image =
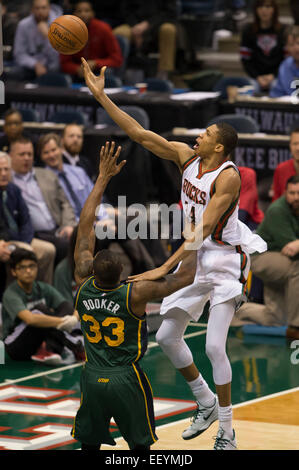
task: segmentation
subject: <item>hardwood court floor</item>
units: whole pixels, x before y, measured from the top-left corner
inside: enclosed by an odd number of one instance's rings
[[[299,358],[299,346],[281,337],[275,337],[244,335],[240,328],[231,328],[227,344],[227,352],[231,362],[233,375],[232,392],[232,401],[234,409],[234,424],[238,446],[242,450],[299,450],[299,364],[291,360],[292,355],[297,347]],[[0,449],[22,449],[26,450],[53,449],[71,450],[80,448],[80,444],[69,436],[73,421],[80,402],[80,391],[79,382],[82,363],[58,368],[51,368],[30,362],[13,362],[7,358],[6,363],[0,366]],[[153,391],[158,441],[152,446],[152,450],[211,450],[214,444],[213,437],[217,434],[218,424],[214,423],[204,434],[190,441],[184,441],[181,437],[181,433],[189,424],[195,405],[190,389],[182,377],[174,368],[155,341],[155,335],[150,335],[149,348],[141,363],[143,369],[150,379]],[[206,380],[213,389],[212,369],[205,352],[206,325],[202,323],[191,323],[186,332],[185,339],[193,353],[195,362],[199,367]],[[111,433],[118,445],[113,448],[104,445],[102,449],[128,449],[121,437],[115,424],[111,421]]]
[[[259,400],[245,403],[234,407],[234,426],[239,450],[299,450],[299,411],[298,407],[299,393],[299,388],[290,391],[276,394],[272,397],[266,397]],[[187,418],[178,422],[174,422],[157,428],[157,433],[159,440],[152,446],[152,450],[212,450],[214,443],[213,437],[216,436],[218,429],[218,422],[213,423],[211,427],[199,437],[185,442],[181,437],[181,433],[191,423]],[[126,443],[121,437],[117,442],[117,449],[124,450],[128,448]],[[103,446],[103,449],[112,449],[108,446]]]

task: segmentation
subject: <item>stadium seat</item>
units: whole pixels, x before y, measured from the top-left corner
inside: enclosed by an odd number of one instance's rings
[[[17,110],[21,113],[23,121],[28,122],[39,122],[40,120],[40,116],[38,111],[34,109],[19,109]]]
[[[188,13],[186,14],[203,15],[207,15],[213,13],[215,8],[215,1],[209,0],[180,0],[179,2],[182,15]]]
[[[105,88],[118,88],[122,87],[122,82],[121,78],[108,72],[109,73],[105,74]]]
[[[149,117],[147,113],[143,108],[136,106],[120,106],[120,110],[121,109],[134,118],[140,125],[146,129],[149,129],[150,127]],[[97,113],[97,124],[105,124],[111,126],[118,127],[117,125],[103,108],[98,108]]]
[[[78,111],[60,111],[55,113],[51,116],[49,120],[52,122],[57,123],[75,123],[80,125],[84,125],[87,124],[87,120],[86,116],[82,113]]]
[[[197,73],[189,75],[183,75],[182,77],[184,81],[188,86],[190,88],[194,91],[212,91],[215,85],[223,76],[222,72],[218,70],[208,70],[208,69]]]
[[[147,87],[148,91],[154,91],[167,92],[171,93],[173,89],[172,83],[168,80],[165,80],[157,78],[147,78],[144,83],[147,83]]]
[[[128,39],[124,37],[119,35],[115,35],[118,41],[119,45],[120,46],[123,58],[123,63],[121,67],[113,69],[116,76],[122,79],[123,79],[127,66],[127,62],[130,50],[130,44]]]
[[[219,115],[210,120],[207,127],[220,122],[225,122],[233,126],[238,133],[255,133],[259,132],[259,127],[256,121],[252,117],[240,114],[222,114],[224,115]]]
[[[60,87],[71,87],[72,83],[72,80],[70,76],[62,73],[49,72],[45,74],[38,77],[36,81],[39,86]]]
[[[223,99],[227,99],[227,90],[226,90],[228,86],[234,86],[241,87],[245,86],[250,85],[252,84],[249,78],[245,77],[233,76],[229,76],[231,77],[223,77],[218,81],[216,83],[213,88],[213,91],[221,93],[220,98]]]

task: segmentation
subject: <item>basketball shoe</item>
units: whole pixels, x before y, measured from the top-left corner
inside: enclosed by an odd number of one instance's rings
[[[237,450],[237,445],[235,437],[235,432],[233,429],[233,435],[232,439],[229,439],[227,435],[225,435],[225,430],[220,427],[216,437],[215,440],[214,450]]]
[[[188,440],[196,437],[208,429],[211,424],[218,419],[218,398],[215,394],[215,404],[211,407],[205,407],[197,401],[197,408],[192,418],[191,417],[192,424],[187,429],[183,431],[182,436],[183,440]]]
[[[35,354],[30,357],[33,361],[41,363],[52,366],[59,365],[62,363],[62,359],[61,355],[58,354],[53,352],[46,349],[46,344],[44,341]]]

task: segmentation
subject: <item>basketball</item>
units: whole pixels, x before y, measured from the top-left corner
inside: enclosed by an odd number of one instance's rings
[[[49,41],[52,47],[60,53],[62,54],[69,55],[74,54],[78,52],[83,49],[88,39],[88,30],[85,24],[79,17],[72,15],[62,15],[53,21],[49,27],[48,36]]]

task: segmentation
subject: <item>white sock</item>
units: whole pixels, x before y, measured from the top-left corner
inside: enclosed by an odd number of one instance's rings
[[[233,436],[232,419],[232,405],[230,405],[226,407],[220,407],[219,405],[218,411],[219,427],[221,427],[225,432],[228,436],[230,438],[234,437]]]
[[[215,395],[210,389],[208,385],[200,373],[198,377],[198,378],[192,381],[188,382],[187,382],[191,389],[196,400],[202,405],[206,407],[210,407],[214,405],[215,403]]]

